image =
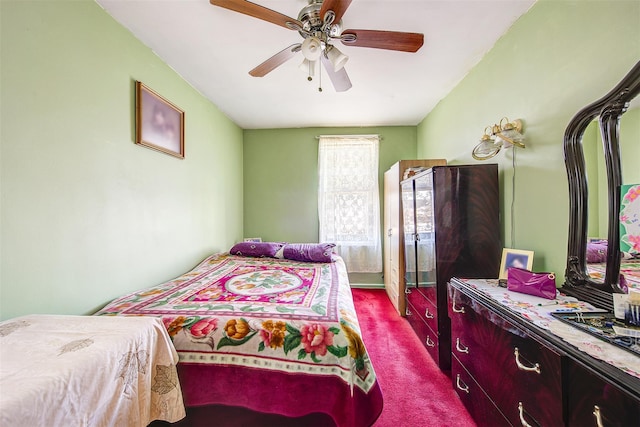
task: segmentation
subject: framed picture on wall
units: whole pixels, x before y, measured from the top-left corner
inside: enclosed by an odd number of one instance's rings
[[[136,144],[160,151],[179,158],[184,158],[184,112],[176,106],[148,87],[141,82],[136,81]]]
[[[508,268],[513,267],[530,270],[532,269],[534,252],[533,251],[503,248],[499,275],[499,279],[507,279],[507,272]]]

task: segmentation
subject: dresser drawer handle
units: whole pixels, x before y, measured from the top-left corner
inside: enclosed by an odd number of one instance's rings
[[[427,346],[432,348],[436,345],[434,341],[431,340],[430,336],[427,336],[426,341],[427,342],[425,342]]]
[[[593,414],[596,420],[596,423],[597,427],[603,427],[602,418],[600,409],[598,405],[594,405],[594,409]]]
[[[460,374],[457,374],[456,377],[456,387],[460,390],[468,394],[469,392],[469,387],[461,381],[460,376]]]
[[[425,318],[428,319],[433,319],[434,317],[434,315],[430,313],[428,307],[425,311]]]
[[[464,306],[460,308],[456,308],[455,301],[452,301],[452,311],[455,313],[465,313],[465,310]]]
[[[522,427],[533,427],[528,423],[527,423],[524,417],[524,408],[522,402],[519,402],[518,405],[519,416]]]
[[[519,370],[530,372],[535,372],[538,374],[542,373],[541,372],[539,363],[537,363],[532,367],[528,367],[521,363],[519,359],[519,351],[517,347],[516,347],[514,352],[516,364]]]
[[[467,346],[461,345],[460,340],[460,338],[456,338],[456,350],[460,353],[464,353],[468,354],[469,352],[469,350]]]

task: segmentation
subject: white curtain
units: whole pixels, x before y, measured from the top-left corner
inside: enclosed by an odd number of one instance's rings
[[[319,200],[320,242],[335,242],[337,252],[345,261],[348,272],[382,272],[382,256],[380,234],[380,211],[378,174],[379,136],[328,136],[319,138]]]

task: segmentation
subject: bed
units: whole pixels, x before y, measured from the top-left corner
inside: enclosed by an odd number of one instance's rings
[[[361,336],[344,262],[327,248],[316,245],[287,245],[279,243],[249,243],[236,245],[228,252],[211,255],[190,271],[163,284],[118,298],[95,314],[103,316],[148,316],[161,318],[179,355],[178,371],[186,406],[223,405],[248,408],[254,411],[298,417],[313,413],[327,413],[338,426],[371,426],[382,410],[382,394]]]
[[[605,239],[593,239],[587,243],[586,260],[586,265],[589,276],[594,279],[599,280],[603,280],[605,276],[607,263],[606,264],[608,243]],[[622,252],[622,259],[620,265],[620,272],[621,282],[628,288],[640,289],[640,254],[637,252]]]
[[[0,322],[0,426],[119,426],[144,427],[154,420],[174,422],[185,417],[185,409],[176,368],[178,356],[162,323],[154,318],[113,318],[86,316],[45,315],[28,315]]]
[[[640,260],[626,260],[622,259],[620,266],[620,274],[623,278],[623,283],[629,288],[640,289]],[[588,263],[587,267],[590,277],[601,280],[604,278],[606,271],[606,263]]]

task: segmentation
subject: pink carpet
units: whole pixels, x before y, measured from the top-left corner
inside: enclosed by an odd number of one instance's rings
[[[381,415],[372,427],[451,427],[476,426],[454,391],[449,377],[440,371],[415,334],[407,321],[396,313],[384,290],[380,289],[353,289],[354,302],[362,331],[362,337],[371,358],[383,393],[384,407]]]
[[[372,427],[475,427],[475,424],[453,390],[450,378],[440,371],[405,319],[396,313],[383,289],[353,289],[354,302],[362,331],[362,337],[369,353],[383,394],[384,406],[382,413]],[[326,414],[312,414],[298,418],[291,418],[273,414],[265,414],[238,407],[212,406],[187,408],[187,418],[177,423],[153,422],[151,426],[158,427],[334,427],[336,423]]]

